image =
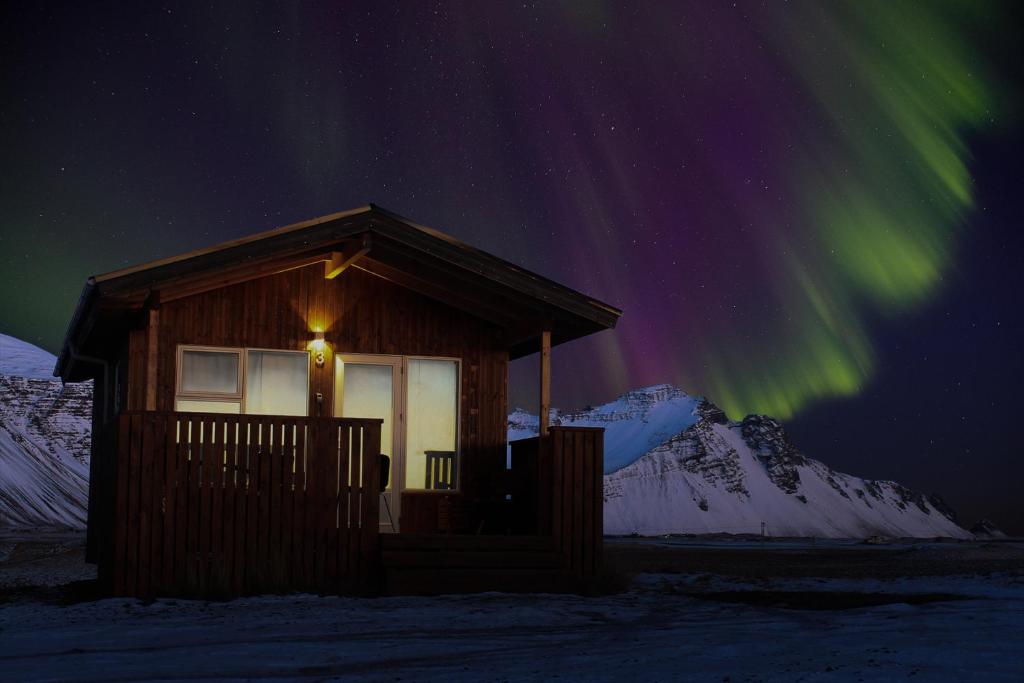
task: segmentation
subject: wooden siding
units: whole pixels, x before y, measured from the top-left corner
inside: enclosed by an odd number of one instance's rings
[[[460,391],[460,450],[462,491],[482,496],[504,467],[506,431],[508,355],[499,329],[482,320],[352,266],[334,280],[325,280],[323,264],[316,264],[163,303],[159,309],[156,410],[174,411],[176,349],[179,344],[305,350],[317,328],[324,331],[328,349],[323,367],[311,366],[309,415],[316,416],[315,394],[320,391],[324,398],[322,416],[332,416],[334,353],[357,353],[437,356],[462,358],[462,377]],[[129,343],[130,378],[129,409],[145,409],[148,342],[146,328],[131,332]]]
[[[144,597],[159,595],[222,597],[273,591],[374,592],[378,581],[379,420],[364,420],[141,412],[129,412],[120,416],[112,589],[115,594]]]

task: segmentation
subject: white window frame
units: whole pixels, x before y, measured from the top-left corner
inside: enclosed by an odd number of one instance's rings
[[[241,415],[247,415],[246,394],[248,375],[247,359],[249,351],[262,352],[305,354],[307,358],[305,417],[309,417],[309,405],[311,374],[311,355],[309,351],[258,347],[231,347],[179,344],[176,351],[174,410],[177,411],[178,400],[232,403],[239,403]],[[238,374],[236,393],[182,391],[181,386],[181,377],[183,369],[183,358],[186,351],[225,353],[235,353],[238,357]]]

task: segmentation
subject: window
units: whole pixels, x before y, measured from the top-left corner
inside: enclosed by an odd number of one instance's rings
[[[252,414],[301,416],[307,415],[309,358],[308,353],[301,352],[248,350],[246,358],[245,391],[245,413]]]
[[[180,346],[178,357],[178,376],[175,409],[184,412],[241,413],[303,416],[307,414],[309,357],[307,352],[247,349],[192,347]]]
[[[417,358],[409,358],[407,364],[406,397],[406,489],[448,490],[457,488],[458,374],[457,361]]]

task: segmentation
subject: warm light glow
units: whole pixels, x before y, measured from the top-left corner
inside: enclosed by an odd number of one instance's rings
[[[314,352],[314,360],[317,367],[322,367],[325,362],[325,356],[326,344],[323,331],[318,329],[314,331],[314,339],[309,343],[307,348]]]

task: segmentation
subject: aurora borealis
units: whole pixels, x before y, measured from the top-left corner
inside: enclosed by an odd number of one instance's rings
[[[929,315],[974,321],[979,306],[1009,326],[1014,315],[984,308],[1006,296],[1006,277],[961,300],[977,282],[963,255],[979,231],[1003,225],[990,216],[1019,215],[1012,201],[985,217],[976,153],[989,149],[985,178],[1009,167],[1019,124],[1017,18],[1013,4],[925,2],[485,3],[341,3],[176,5],[129,10],[119,3],[17,9],[5,20],[0,329],[55,351],[84,277],[372,201],[612,303],[625,311],[619,330],[555,350],[554,400],[559,405],[595,404],[631,387],[666,382],[709,397],[735,417],[754,412],[795,420],[810,452],[859,429],[841,417],[878,398],[904,369],[951,341],[903,337]],[[849,447],[815,457],[869,476],[904,476],[895,447],[866,455]],[[535,401],[529,360],[513,374],[513,401]],[[910,402],[928,410],[943,371],[937,368]],[[963,446],[932,454],[954,468]],[[1006,348],[1004,327],[985,338],[993,350]],[[1009,459],[1009,441],[987,447]],[[994,364],[971,375],[1000,373]]]

